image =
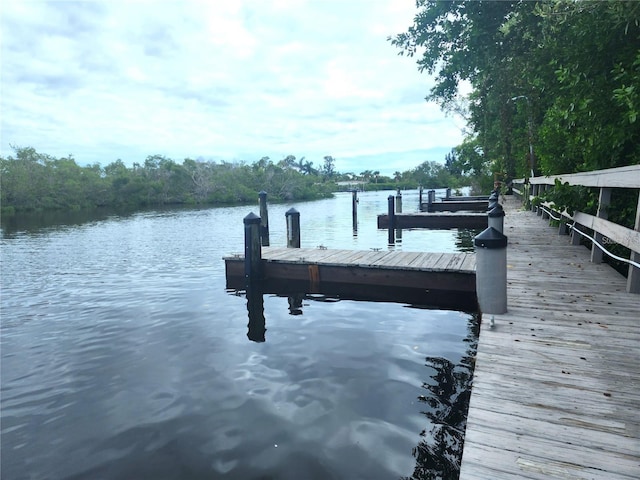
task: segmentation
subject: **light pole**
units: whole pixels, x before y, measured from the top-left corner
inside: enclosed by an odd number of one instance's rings
[[[531,109],[530,102],[528,97],[524,95],[511,97],[510,101],[514,102],[520,99],[525,99],[527,103],[528,129],[529,154],[530,160],[530,167],[531,171],[530,173],[531,177],[535,177],[535,160],[533,146],[533,137],[532,126]]]

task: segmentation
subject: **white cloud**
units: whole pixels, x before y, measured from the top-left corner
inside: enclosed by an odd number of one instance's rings
[[[100,162],[105,165],[120,157],[129,164],[157,152],[177,159],[196,157],[253,160],[266,155],[276,159],[292,153],[320,163],[324,155],[334,155],[339,171],[376,169],[386,173],[411,168],[425,160],[442,160],[444,153],[461,142],[461,121],[445,117],[437,106],[424,102],[431,80],[418,72],[414,59],[400,56],[385,38],[410,26],[416,7],[412,0],[299,1],[291,0],[217,2],[37,1],[4,3],[2,10],[2,54],[0,148],[3,156],[12,153],[9,145],[30,146],[52,155],[74,154],[80,163]]]

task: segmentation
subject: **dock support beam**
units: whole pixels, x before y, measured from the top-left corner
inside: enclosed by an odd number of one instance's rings
[[[507,312],[507,237],[493,227],[489,227],[474,238],[474,244],[476,252],[476,289],[480,311],[484,314],[502,314]]]
[[[267,191],[260,191],[259,194],[260,218],[261,218],[260,227],[260,234],[261,238],[262,246],[270,246],[269,233],[268,208],[267,205]]]
[[[249,286],[254,282],[261,278],[261,255],[260,232],[260,226],[261,218],[252,212],[243,219],[244,226],[245,248],[244,268],[245,282],[245,286]]]
[[[301,244],[300,237],[300,213],[294,208],[290,208],[285,214],[286,219],[287,231],[287,248],[300,248]]]

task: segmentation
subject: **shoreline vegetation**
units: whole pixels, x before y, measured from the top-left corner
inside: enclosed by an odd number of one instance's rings
[[[416,188],[420,185],[426,188],[450,187],[455,188],[469,183],[467,176],[450,174],[445,165],[434,162],[426,162],[408,172],[395,172],[394,178],[383,176],[377,171],[366,170],[357,175],[353,173],[340,173],[335,170],[335,158],[324,156],[324,162],[318,169],[310,162],[290,155],[275,163],[266,156],[251,164],[243,162],[209,161],[186,159],[181,163],[161,155],[148,156],[142,164],[136,162],[129,168],[120,158],[104,167],[99,164],[80,166],[72,156],[57,158],[37,151],[31,147],[14,147],[15,156],[0,157],[0,198],[1,214],[8,215],[24,212],[91,210],[104,207],[133,209],[150,207],[190,205],[226,206],[255,203],[259,191],[267,191],[270,202],[312,200],[330,197],[334,192],[352,189],[348,182],[365,182],[367,190],[388,190]]]

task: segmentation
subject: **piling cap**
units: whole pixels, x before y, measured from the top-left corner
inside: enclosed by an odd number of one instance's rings
[[[505,213],[503,208],[502,205],[498,203],[488,212],[488,217],[494,218],[495,217],[501,217],[505,216]]]
[[[285,212],[285,216],[300,215],[300,214],[296,209],[292,207],[293,208],[291,208]]]
[[[506,248],[507,244],[507,237],[493,227],[489,227],[482,232],[474,238],[474,246],[477,247],[491,249],[495,249]]]
[[[261,219],[260,217],[256,215],[252,212],[251,212],[245,217],[244,217],[243,221],[245,225],[249,224],[260,223]]]

